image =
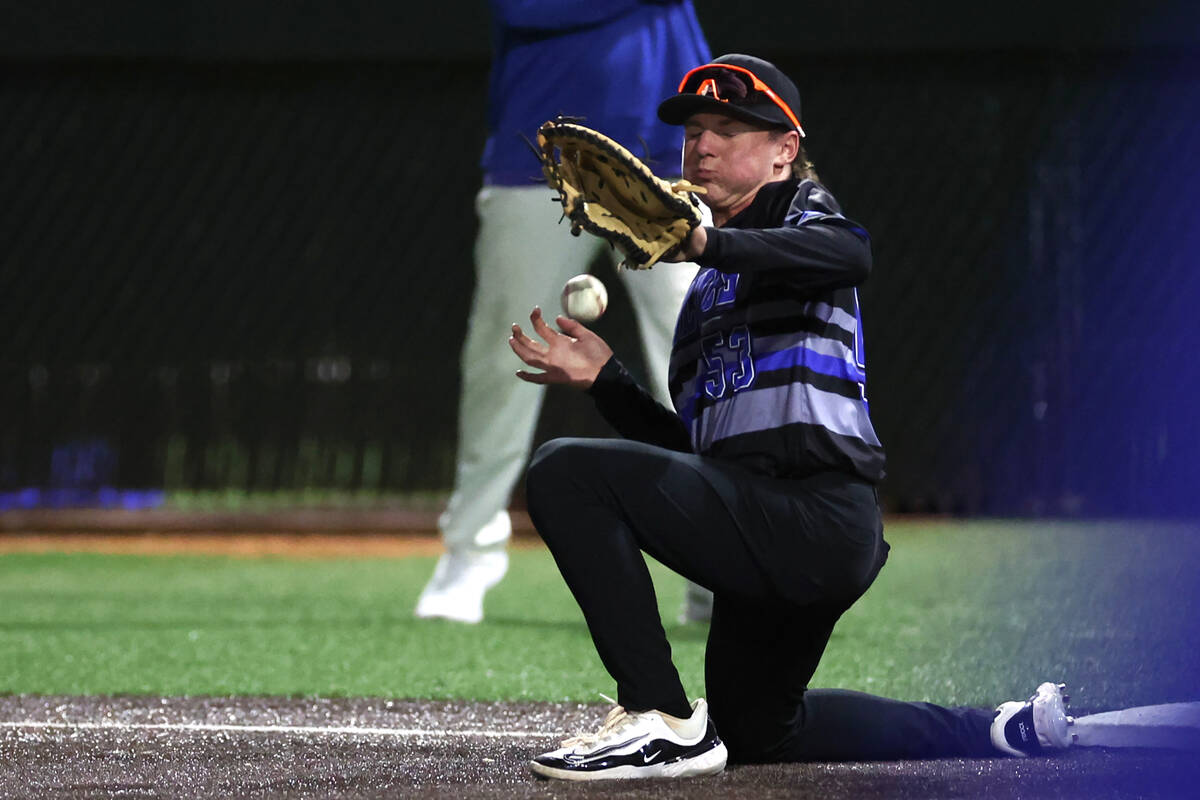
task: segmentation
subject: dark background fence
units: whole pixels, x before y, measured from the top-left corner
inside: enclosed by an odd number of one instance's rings
[[[466,327],[487,65],[485,6],[463,2],[459,35],[402,19],[362,0],[318,37],[328,12],[251,2],[229,7],[226,31],[186,2],[167,17],[158,5],[128,1],[92,26],[1,2],[12,23],[0,32],[0,230],[0,496],[7,505],[111,500],[121,489],[330,489],[407,494],[447,490],[453,474],[459,350]],[[799,79],[810,154],[849,214],[872,231],[876,270],[862,293],[873,414],[891,460],[882,493],[891,510],[1004,514],[1175,515],[1200,513],[1200,357],[1200,60],[1197,30],[1173,3],[1126,16],[1129,6],[1042,5],[1044,25],[969,24],[935,1],[925,15],[944,14],[944,29],[897,17],[890,4],[832,4],[797,19],[791,5],[764,3],[761,16],[786,23],[772,28],[714,4],[697,4],[715,50],[761,52]],[[584,398],[553,390],[537,435],[608,432]],[[637,349],[618,284],[601,330],[621,350]],[[70,36],[32,36],[55,23]],[[408,36],[408,50],[379,32]]]

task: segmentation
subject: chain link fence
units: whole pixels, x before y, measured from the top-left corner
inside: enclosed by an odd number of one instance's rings
[[[0,501],[6,505],[136,502],[137,492],[337,490],[362,495],[440,495],[454,478],[459,349],[469,320],[477,161],[483,138],[486,63],[229,64],[85,61],[7,64],[0,77],[0,306],[6,334],[0,341]],[[877,268],[862,294],[873,414],[891,460],[882,494],[890,510],[984,514],[1195,514],[1200,437],[1193,400],[1200,378],[1191,348],[1197,340],[1200,68],[1190,56],[1138,57],[988,53],[775,59],[800,83],[811,156],[848,213],[871,230]],[[608,433],[584,397],[552,390],[537,436]],[[637,347],[619,294],[600,329],[621,351]]]

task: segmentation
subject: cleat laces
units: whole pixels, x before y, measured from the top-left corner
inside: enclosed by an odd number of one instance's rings
[[[561,748],[576,748],[582,746],[590,749],[601,742],[618,734],[637,720],[637,715],[629,713],[626,709],[611,698],[602,694],[601,697],[615,704],[606,717],[604,722],[596,732],[582,732],[561,741]]]

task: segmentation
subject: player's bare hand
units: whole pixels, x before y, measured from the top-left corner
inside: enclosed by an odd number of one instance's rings
[[[535,307],[530,317],[532,328],[541,341],[527,335],[518,324],[513,324],[509,344],[514,353],[527,365],[541,371],[535,372],[520,370],[516,374],[521,380],[539,384],[564,384],[584,389],[590,387],[603,366],[612,356],[612,350],[604,340],[581,323],[563,316],[556,317],[557,331],[545,322],[540,308]]]
[[[693,261],[703,253],[707,244],[707,229],[703,226],[698,226],[690,232],[687,238],[683,240],[679,249],[672,255],[662,260],[670,262],[682,262]]]

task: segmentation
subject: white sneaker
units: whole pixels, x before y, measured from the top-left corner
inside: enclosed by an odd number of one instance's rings
[[[990,732],[993,745],[1002,752],[1019,757],[1041,754],[1048,750],[1060,750],[1069,747],[1077,737],[1071,731],[1075,719],[1066,714],[1066,707],[1070,697],[1064,693],[1065,685],[1047,682],[1040,685],[1034,695],[1026,702],[1015,701],[1003,703],[997,708]]]
[[[508,556],[505,550],[497,549],[481,552],[451,551],[442,555],[430,580],[422,592],[415,608],[415,616],[419,618],[440,618],[473,624],[483,620],[483,600],[485,593],[502,579],[508,568]]]
[[[612,709],[599,731],[594,734],[583,734],[563,741],[559,749],[542,754],[530,762],[530,768],[537,776],[575,781],[636,778],[673,778],[710,775],[722,772],[727,760],[727,751],[708,716],[706,701],[699,699],[692,704],[692,716],[684,720],[657,711],[629,712],[619,705]]]

